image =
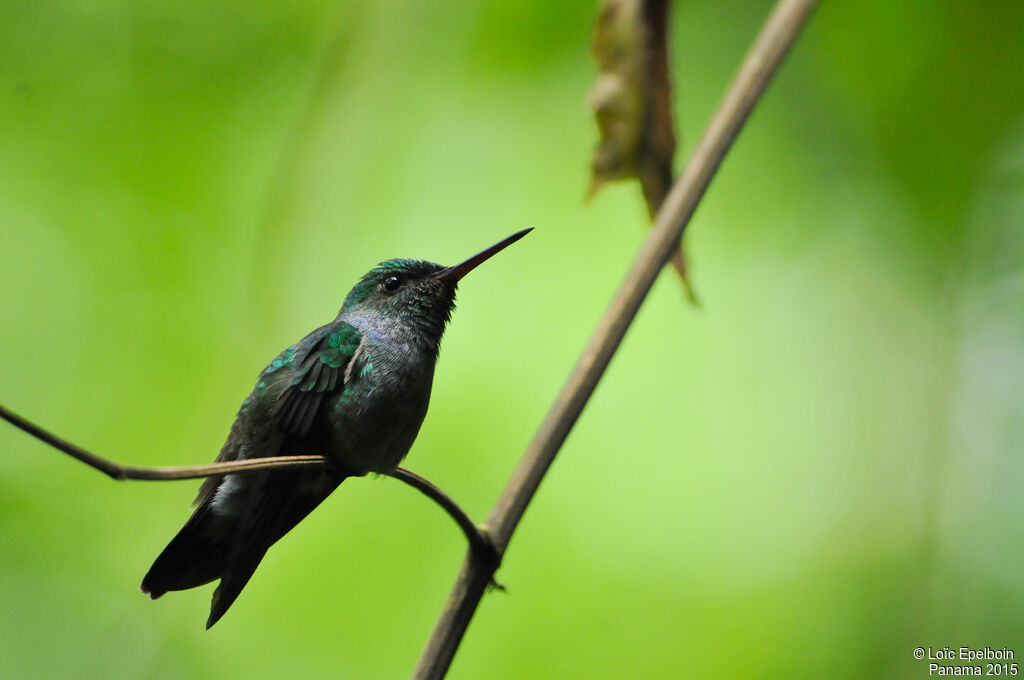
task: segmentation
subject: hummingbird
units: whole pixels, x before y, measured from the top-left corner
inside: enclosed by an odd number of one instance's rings
[[[526,228],[452,267],[412,259],[390,259],[369,270],[349,292],[336,318],[283,351],[259,375],[254,389],[241,405],[217,461],[319,453],[328,459],[328,467],[315,470],[288,469],[211,477],[202,483],[190,519],[159,555],[142,581],[141,590],[155,600],[167,592],[194,588],[218,579],[206,628],[212,627],[225,613],[249,581],[268,549],[318,506],[345,478],[393,471],[410,450],[426,414],[440,342],[454,307],[457,283],[470,271],[532,230]]]

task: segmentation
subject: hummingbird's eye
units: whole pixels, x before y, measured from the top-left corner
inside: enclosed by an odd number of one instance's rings
[[[396,276],[388,276],[383,283],[384,289],[389,292],[393,292],[399,288],[401,284],[401,279]]]

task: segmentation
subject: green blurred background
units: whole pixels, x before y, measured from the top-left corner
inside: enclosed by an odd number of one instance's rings
[[[926,677],[915,646],[1006,645],[1024,655],[1024,460],[1024,2],[824,2],[734,147],[694,220],[687,241],[703,310],[686,307],[672,271],[663,274],[522,523],[499,576],[509,592],[486,597],[454,662],[453,678]],[[466,280],[442,350],[431,409],[407,465],[444,487],[478,519],[486,515],[644,237],[645,211],[636,186],[615,186],[582,203],[595,129],[583,103],[596,72],[588,52],[595,2],[172,2],[9,0],[0,4],[0,330],[0,402],[88,448],[132,464],[190,464],[212,460],[257,372],[281,349],[333,316],[350,286],[370,265],[394,255],[453,262],[526,225],[537,230]],[[116,484],[6,426],[0,429],[0,676],[6,678],[405,677],[412,669],[461,563],[465,543],[446,516],[399,482],[353,479],[272,550],[231,612],[210,633],[203,630],[212,586],[151,602],[135,590],[151,561],[186,518],[196,482]],[[685,158],[769,8],[768,1],[689,0],[676,6],[671,41]]]

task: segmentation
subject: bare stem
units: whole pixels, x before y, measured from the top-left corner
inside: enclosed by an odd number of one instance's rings
[[[445,676],[458,647],[516,527],[543,478],[598,383],[659,272],[678,242],[721,162],[818,0],[780,0],[767,20],[684,171],[662,204],[652,229],[569,378],[528,447],[484,525],[497,550],[498,560],[484,561],[471,552],[466,559],[413,675],[416,680],[437,680]]]
[[[234,474],[297,467],[321,468],[329,466],[327,459],[320,455],[298,455],[220,462],[205,465],[160,467],[148,468],[122,465],[96,455],[60,438],[0,405],[0,418],[40,440],[116,480],[167,481],[202,478],[226,474]],[[475,525],[458,504],[433,483],[412,471],[399,467],[385,475],[403,482],[419,491],[434,501],[449,514],[466,536],[472,552],[485,561],[494,561],[495,550],[489,536]]]
[[[486,561],[496,560],[497,552],[488,534],[474,524],[465,512],[446,494],[438,487],[425,478],[405,468],[397,467],[394,471],[386,474],[415,488],[433,500],[445,510],[460,527],[468,540],[472,551]]]

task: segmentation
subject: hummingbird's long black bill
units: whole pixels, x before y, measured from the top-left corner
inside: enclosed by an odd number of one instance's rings
[[[437,280],[457,282],[469,272],[491,257],[523,237],[533,229],[532,227],[520,231],[508,237],[458,264],[442,270],[433,276]]]

